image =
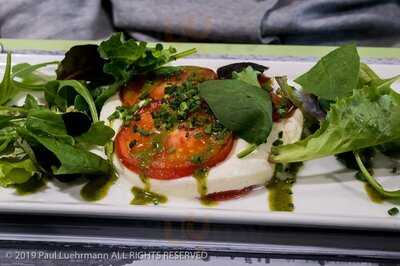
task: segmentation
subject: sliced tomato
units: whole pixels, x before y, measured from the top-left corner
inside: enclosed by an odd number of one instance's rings
[[[159,100],[163,98],[165,88],[172,85],[179,85],[188,80],[200,82],[205,80],[216,79],[217,77],[216,73],[211,69],[193,66],[183,66],[178,74],[171,77],[166,78],[161,76],[152,77],[142,76],[137,78],[122,89],[120,95],[123,105],[128,106],[132,105],[140,101],[140,97],[144,89],[149,93],[149,97],[155,100]]]
[[[131,170],[137,173],[156,179],[173,179],[191,175],[198,169],[206,167],[211,167],[224,160],[229,154],[232,148],[234,140],[232,134],[228,132],[218,139],[211,135],[206,133],[204,127],[190,128],[186,127],[183,123],[179,125],[172,130],[159,132],[155,127],[151,113],[157,110],[160,106],[160,102],[153,102],[152,104],[142,109],[140,113],[141,119],[138,121],[132,121],[128,126],[122,127],[116,137],[115,144],[116,153],[124,165]],[[205,113],[200,114],[208,117],[209,121],[215,119],[211,114]]]
[[[120,98],[124,106],[129,106],[139,102],[144,91],[148,94],[145,96],[151,98],[154,102],[140,110],[140,117],[138,121],[132,120],[129,125],[121,128],[115,139],[115,149],[117,155],[125,166],[135,172],[156,179],[172,179],[192,175],[198,169],[213,166],[224,160],[229,154],[232,148],[234,139],[230,131],[218,137],[205,132],[204,126],[188,127],[185,121],[181,121],[171,129],[159,131],[155,126],[152,113],[158,111],[165,93],[165,88],[172,85],[180,85],[189,80],[193,83],[198,83],[203,81],[217,78],[216,73],[211,69],[192,66],[184,66],[178,74],[167,78],[161,76],[149,77],[144,76],[137,79],[121,90]],[[215,117],[209,112],[199,110],[190,115],[199,115],[211,123],[215,123]]]

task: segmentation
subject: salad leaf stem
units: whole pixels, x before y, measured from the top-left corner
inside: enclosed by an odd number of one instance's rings
[[[172,56],[171,57],[171,61],[176,60],[180,58],[182,58],[196,53],[197,51],[196,47],[191,49],[187,50],[176,54]]]
[[[237,156],[240,160],[241,159],[245,157],[253,152],[257,149],[258,145],[256,144],[251,144],[249,145],[244,149],[237,154]]]
[[[400,190],[390,191],[385,190],[382,186],[369,172],[364,165],[358,152],[353,152],[358,166],[364,176],[366,181],[381,195],[388,198],[400,198]]]

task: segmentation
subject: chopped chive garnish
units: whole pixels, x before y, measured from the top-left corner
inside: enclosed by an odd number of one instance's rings
[[[399,209],[396,207],[394,207],[390,209],[386,212],[391,216],[395,216],[399,213]]]

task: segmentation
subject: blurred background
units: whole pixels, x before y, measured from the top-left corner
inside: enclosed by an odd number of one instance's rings
[[[378,46],[387,47],[400,46],[400,0],[102,0],[0,0],[0,38],[59,39],[98,39],[105,38],[115,31],[123,31],[134,39],[148,41],[163,41],[241,43],[296,44],[315,45],[333,45],[354,42],[361,46]]]

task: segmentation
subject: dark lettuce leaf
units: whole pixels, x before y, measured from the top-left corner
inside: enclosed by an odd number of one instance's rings
[[[306,118],[313,119],[317,121],[323,121],[326,116],[326,112],[321,108],[320,103],[317,98],[313,95],[304,91],[298,90],[293,87],[288,85],[287,81],[287,77],[282,76],[280,77],[275,77],[275,79],[279,85],[280,89],[279,93],[290,100],[294,105],[302,111]]]
[[[60,63],[56,71],[58,80],[68,80],[72,79],[79,80],[92,81],[99,82],[104,84],[111,83],[113,80],[112,76],[103,72],[103,65],[107,62],[105,59],[101,58],[98,52],[98,45],[88,44],[90,45],[80,45],[72,47],[65,55],[64,59]]]
[[[89,117],[85,114],[80,112],[70,112],[62,114],[62,118],[64,122],[66,130],[69,135],[74,137],[79,136],[86,132],[90,129],[91,125],[91,121]]]

